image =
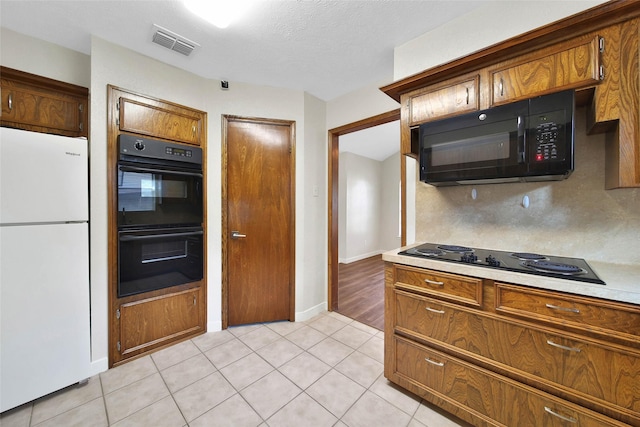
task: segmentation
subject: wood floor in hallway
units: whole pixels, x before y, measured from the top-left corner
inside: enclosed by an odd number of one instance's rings
[[[384,329],[384,262],[381,254],[348,264],[339,264],[338,297],[338,313],[380,330]]]

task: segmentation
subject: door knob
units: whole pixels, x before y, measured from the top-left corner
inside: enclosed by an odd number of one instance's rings
[[[246,235],[241,233],[237,231],[232,231],[231,234],[231,238],[233,239],[246,238]]]

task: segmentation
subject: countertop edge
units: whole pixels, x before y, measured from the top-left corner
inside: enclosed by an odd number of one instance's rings
[[[549,277],[489,268],[471,265],[445,262],[437,260],[425,259],[402,255],[397,253],[416,245],[411,245],[383,253],[382,257],[384,261],[411,266],[431,269],[449,273],[465,275],[480,278],[543,289],[605,299],[615,301],[640,305],[640,265],[625,265],[591,261],[586,261],[606,284],[602,285]]]

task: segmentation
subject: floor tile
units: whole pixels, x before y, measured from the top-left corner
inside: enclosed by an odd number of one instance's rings
[[[358,352],[354,352],[337,365],[335,368],[337,370],[366,388],[367,388],[383,373],[384,365],[363,354]]]
[[[342,417],[346,412],[362,395],[366,390],[365,388],[335,370],[332,370],[325,375],[307,389],[306,393],[327,409],[338,418]]]
[[[333,317],[328,316],[324,315],[326,316],[321,316],[313,321],[307,323],[307,325],[327,335],[330,335],[345,327],[348,324]]]
[[[239,391],[263,377],[275,369],[255,353],[253,353],[233,363],[228,365],[222,369],[220,371],[233,387]]]
[[[236,392],[226,379],[218,372],[216,372],[184,388],[173,395],[177,404],[186,420],[190,422],[215,407],[219,404],[235,394]]]
[[[348,325],[331,335],[333,338],[355,349],[359,347],[371,338],[373,334],[362,330],[351,325]]]
[[[117,389],[121,388],[148,376],[158,372],[158,371],[150,356],[146,356],[141,358],[124,364],[104,372],[100,374],[100,377],[102,385],[102,390],[105,395],[110,393]]]
[[[30,420],[32,415],[33,403],[28,403],[0,414],[0,426],[5,427],[29,427]]]
[[[352,326],[371,335],[375,335],[381,332],[380,330],[368,325],[355,321],[350,325]]]
[[[255,412],[239,394],[235,394],[230,398],[225,401],[188,424],[191,427],[255,427],[260,425],[263,421],[261,417]]]
[[[227,329],[232,334],[237,337],[241,336],[247,333],[260,328],[263,326],[261,323],[255,323],[257,324],[252,324],[236,326],[232,326]]]
[[[412,416],[414,415],[420,404],[421,398],[390,382],[382,375],[381,375],[368,390],[381,397],[404,412]]]
[[[305,325],[297,330],[287,335],[286,338],[288,339],[298,346],[305,350],[311,347],[321,341],[327,337],[327,335],[310,327]]]
[[[309,353],[305,352],[285,364],[278,370],[299,387],[304,390],[316,381],[331,369],[331,367]]]
[[[283,407],[301,392],[299,388],[278,371],[274,371],[248,387],[241,392],[242,397],[246,400],[263,419],[267,419]]]
[[[414,418],[412,418],[407,427],[428,427],[418,421]]]
[[[343,360],[354,351],[354,349],[330,337],[328,337],[309,349],[308,352],[312,354],[324,362],[331,366],[334,366]]]
[[[405,427],[411,419],[411,417],[383,399],[371,392],[367,391],[347,412],[342,419],[349,427],[369,427],[373,426],[398,427]]]
[[[445,413],[444,411],[425,402],[422,402],[419,406],[413,418],[428,427],[452,427],[469,426],[463,421],[460,422],[454,421],[453,416]]]
[[[202,352],[204,352],[221,344],[223,344],[235,338],[236,337],[227,330],[222,331],[210,332],[200,335],[196,337],[191,340]]]
[[[169,395],[169,391],[166,386],[159,373],[157,373],[105,395],[105,400],[109,421],[113,424]]]
[[[359,347],[358,346],[358,351],[368,356],[381,363],[384,363],[384,341],[374,336],[367,341]]]
[[[199,349],[189,340],[187,340],[164,349],[152,354],[151,356],[156,365],[158,370],[161,371],[167,368],[192,357],[200,353]]]
[[[335,311],[330,311],[332,312],[326,312],[325,315],[331,317],[332,317],[343,322],[347,324],[351,324],[354,320]]]
[[[330,427],[334,425],[338,419],[307,395],[302,393],[267,420],[269,427],[300,427],[302,419],[305,427]]]
[[[265,326],[266,326],[275,332],[281,335],[281,336],[285,336],[291,333],[304,326],[304,323],[300,322],[280,321],[278,322],[274,322],[266,323]]]
[[[94,376],[84,385],[74,385],[35,401],[33,405],[33,411],[31,417],[31,424],[37,424],[82,405],[95,399],[102,396],[102,391],[99,376]]]
[[[281,336],[267,327],[262,325],[261,327],[238,337],[242,342],[255,351],[281,338]]]
[[[183,361],[162,371],[161,374],[165,382],[171,393],[174,393],[183,388],[207,376],[216,371],[216,369],[206,356],[199,352],[198,355]]]
[[[186,422],[172,397],[168,396],[112,425],[114,427],[133,427],[142,426],[165,427],[180,427],[185,426]]]
[[[255,352],[269,363],[276,368],[287,362],[303,352],[303,350],[285,338],[281,338],[263,347]]]
[[[204,353],[207,357],[214,365],[218,370],[248,355],[252,352],[250,348],[236,338],[211,349]]]
[[[47,420],[39,424],[31,424],[40,427],[57,427],[61,426],[68,427],[83,427],[89,425],[93,427],[104,427],[108,426],[108,422],[102,397],[99,397],[91,401]]]

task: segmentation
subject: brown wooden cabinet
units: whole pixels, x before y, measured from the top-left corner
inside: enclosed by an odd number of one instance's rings
[[[38,132],[49,133],[75,137],[88,136],[88,89],[67,83],[0,66],[0,86],[2,107],[0,118],[0,125]]]
[[[640,187],[640,86],[637,81],[640,70],[640,3],[615,0],[505,41],[464,57],[408,77],[381,88],[387,94],[401,103],[401,153],[416,158],[419,151],[417,129],[420,124],[438,118],[447,117],[557,91],[575,88],[577,104],[588,106],[588,129],[590,133],[607,132],[605,175],[605,188]],[[470,96],[467,105],[467,89]]]
[[[116,317],[119,321],[120,339],[116,344],[122,359],[124,359],[153,350],[180,339],[204,332],[203,305],[201,301],[203,292],[201,286],[184,290],[131,301],[120,305],[116,312]]]
[[[118,135],[123,134],[141,135],[149,138],[200,146],[203,158],[203,182],[205,186],[202,205],[206,207],[206,135],[207,113],[201,111],[112,86],[108,86],[108,166],[109,200],[109,367],[118,365],[206,332],[207,316],[207,296],[206,261],[203,268],[205,279],[198,281],[119,298],[117,293],[118,277],[117,178],[118,144]],[[207,228],[205,208],[202,225],[204,236]],[[206,260],[206,238],[203,244],[203,260]]]
[[[119,114],[118,118],[119,130],[142,135],[195,145],[202,146],[204,122],[204,113],[171,103],[134,94],[128,94],[119,98],[118,105]]]
[[[563,425],[562,415],[577,420],[583,425],[640,425],[640,350],[637,345],[640,337],[640,308],[631,304],[618,303],[485,280],[402,265],[387,263],[385,274],[385,377],[476,425]],[[481,289],[482,300],[475,306],[422,286],[408,285],[407,272],[414,278],[448,277],[451,283],[476,282]],[[520,413],[498,410],[495,406],[500,402],[521,402]]]

